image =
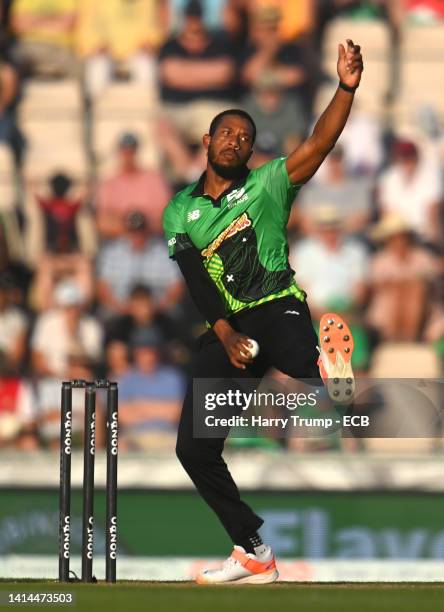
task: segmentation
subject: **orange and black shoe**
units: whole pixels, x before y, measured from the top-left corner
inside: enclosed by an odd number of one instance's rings
[[[318,360],[319,372],[330,397],[335,403],[348,404],[353,401],[355,392],[355,382],[351,362],[354,346],[353,338],[350,329],[342,317],[334,313],[327,313],[322,316],[319,329],[320,355]]]

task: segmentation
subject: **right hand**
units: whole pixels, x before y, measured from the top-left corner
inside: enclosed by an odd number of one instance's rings
[[[253,360],[250,355],[250,349],[252,345],[248,337],[233,330],[229,324],[226,321],[220,320],[214,325],[214,330],[224,347],[231,362],[236,368],[245,370],[247,365],[251,364]]]

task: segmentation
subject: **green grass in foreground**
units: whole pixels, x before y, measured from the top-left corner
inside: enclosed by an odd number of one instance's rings
[[[59,585],[55,582],[31,581],[0,581],[0,602],[5,602],[5,592],[74,592],[76,600],[74,606],[44,606],[48,609],[64,609],[76,612],[103,610],[107,612],[128,612],[144,610],[152,610],[156,612],[170,612],[176,609],[182,612],[216,612],[237,609],[243,612],[267,610],[282,612],[297,610],[301,612],[405,612],[436,612],[444,608],[444,583],[385,583],[337,584],[277,583],[273,585],[257,586],[221,586],[205,587],[187,583],[121,582],[114,585],[103,583],[92,585],[85,584]],[[17,605],[4,607],[0,604],[1,609],[42,609],[40,605],[24,606]]]

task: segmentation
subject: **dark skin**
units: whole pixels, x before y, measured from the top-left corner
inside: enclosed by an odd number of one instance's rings
[[[330,103],[315,125],[313,133],[288,156],[286,163],[287,171],[291,182],[296,185],[302,185],[313,176],[328,154],[334,147],[346,123],[353,103],[354,94],[338,88]],[[224,178],[213,166],[214,164],[223,170],[245,167],[253,152],[253,130],[249,121],[238,115],[227,115],[221,121],[212,137],[207,133],[203,138],[203,143],[208,154],[209,162],[206,170],[205,193],[217,199],[233,182],[233,178]],[[249,356],[250,341],[248,337],[235,331],[227,319],[219,319],[212,327],[222,343],[232,364],[237,368],[245,370],[252,360]],[[346,48],[341,43],[338,47],[338,56],[337,71],[341,82],[350,87],[355,87],[359,85],[363,69],[363,63],[359,45],[354,45],[353,41],[348,38]]]

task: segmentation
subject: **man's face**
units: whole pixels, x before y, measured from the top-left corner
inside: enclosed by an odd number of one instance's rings
[[[248,161],[252,153],[253,139],[253,129],[249,121],[237,115],[226,115],[220,122],[217,127],[213,136],[205,135],[203,141],[205,147],[208,153],[208,162],[219,176],[229,179],[233,179],[241,176],[245,169]]]

